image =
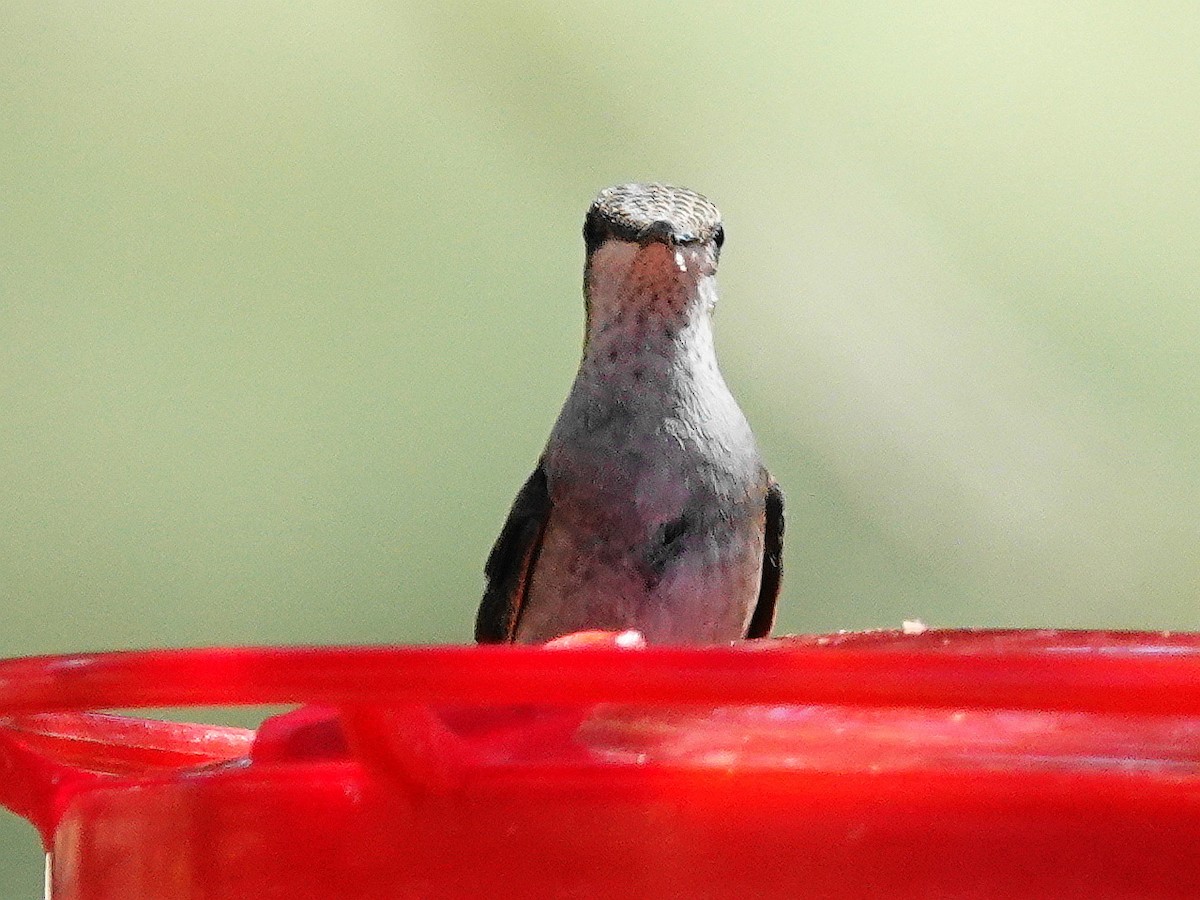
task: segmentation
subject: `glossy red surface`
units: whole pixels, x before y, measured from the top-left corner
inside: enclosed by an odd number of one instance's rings
[[[874,633],[780,640],[722,649],[619,649],[592,635],[566,648],[371,648],[194,650],[11,660],[0,667],[0,802],[35,823],[53,854],[54,896],[60,900],[124,898],[675,897],[1200,897],[1200,635],[1031,631]],[[99,708],[280,703],[310,703],[251,731],[97,715]]]

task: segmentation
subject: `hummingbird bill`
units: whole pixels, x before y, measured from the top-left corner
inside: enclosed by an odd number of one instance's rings
[[[662,184],[624,184],[601,191],[585,215],[585,339],[580,367],[539,461],[519,493],[485,564],[486,586],[476,620],[477,642],[537,644],[582,630],[639,631],[650,644],[712,644],[770,635],[782,576],[784,497],[765,467],[753,433],[718,369],[711,322],[718,297],[716,275],[725,233],[717,206],[694,191]]]

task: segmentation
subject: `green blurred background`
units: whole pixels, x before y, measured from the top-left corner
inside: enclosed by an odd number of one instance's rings
[[[1197,628],[1200,332],[1200,11],[1191,3],[766,3],[753,5],[283,2],[51,4],[9,0],[0,14],[0,593],[0,655],[155,645],[466,641],[488,547],[543,443],[575,369],[581,334],[581,216],[597,189],[620,180],[662,179],[696,188],[720,203],[727,223],[718,336],[723,366],[789,499],[787,570],[781,631],[893,626],[910,617],[938,625]],[[35,896],[40,863],[30,829],[0,815],[0,897]]]

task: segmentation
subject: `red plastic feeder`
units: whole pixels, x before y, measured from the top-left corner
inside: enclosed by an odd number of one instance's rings
[[[874,633],[782,640],[722,649],[508,648],[194,650],[27,659],[0,662],[0,801],[38,827],[50,856],[54,900],[468,897],[956,897],[1200,897],[1200,635],[1036,631]],[[312,703],[251,731],[97,715],[87,709],[265,703]]]

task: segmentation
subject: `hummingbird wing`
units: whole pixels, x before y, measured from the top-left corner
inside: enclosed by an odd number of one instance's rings
[[[486,586],[476,618],[475,638],[478,643],[507,643],[513,641],[519,616],[529,587],[533,566],[539,551],[551,508],[544,465],[540,462],[517,495],[506,521],[490,553],[485,566]]]
[[[765,511],[764,554],[759,596],[747,630],[747,638],[760,638],[769,636],[774,624],[777,600],[781,584],[783,539],[785,526],[783,493],[774,479],[770,479],[766,497]]]

